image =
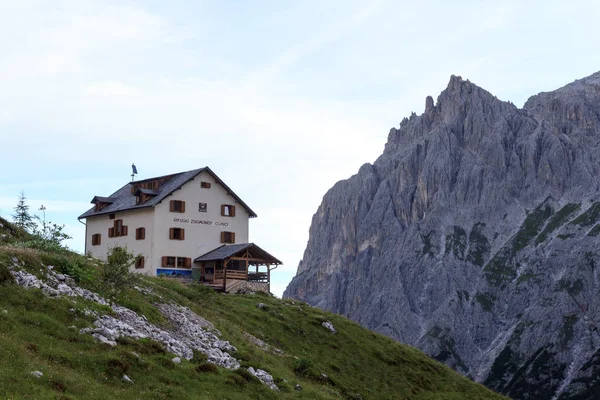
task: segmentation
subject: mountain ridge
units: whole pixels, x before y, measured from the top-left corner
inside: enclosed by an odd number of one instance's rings
[[[335,184],[326,194],[312,221],[307,247],[297,273],[283,295],[350,317],[363,325],[413,345],[463,373],[515,398],[575,398],[581,390],[578,375],[595,352],[596,345],[570,356],[571,346],[582,346],[588,335],[583,318],[570,301],[573,282],[584,282],[579,294],[591,310],[586,317],[595,321],[600,304],[594,300],[599,276],[585,265],[599,261],[595,236],[589,234],[596,226],[596,205],[600,197],[598,179],[600,154],[597,144],[600,133],[600,72],[558,89],[530,97],[522,110],[454,74],[435,102],[428,95],[423,114],[403,119],[398,129],[392,128],[382,155],[372,164],[364,164],[355,176]],[[556,382],[539,383],[541,372],[530,368],[542,354],[557,374]],[[572,319],[575,332],[566,345],[560,345],[560,330]],[[589,228],[573,222],[587,214],[592,219]],[[499,366],[508,352],[511,356],[504,367]],[[544,315],[551,319],[543,334]],[[508,377],[502,381],[492,377],[503,373]]]

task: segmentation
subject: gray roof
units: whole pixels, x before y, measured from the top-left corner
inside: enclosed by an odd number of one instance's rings
[[[225,244],[198,257],[193,262],[197,262],[220,261],[233,256],[242,256],[248,248],[253,258],[260,258],[272,264],[282,264],[282,262],[253,243],[242,243],[240,244]]]
[[[94,197],[91,202],[92,203],[100,202],[101,203],[112,203],[117,199],[110,197],[94,196]]]
[[[147,195],[155,196],[160,194],[160,190],[155,190],[142,188],[138,188],[134,194],[141,193]]]
[[[158,204],[172,193],[180,188],[199,174],[204,171],[208,173],[242,206],[247,210],[251,217],[258,216],[208,167],[204,167],[199,169],[173,174],[170,179],[163,184],[157,194],[142,204],[136,204],[136,196],[130,192],[132,185],[151,180],[162,178],[162,177],[149,178],[142,181],[129,182],[114,193],[109,197],[112,203],[97,212],[92,208],[81,215],[78,219],[136,209],[152,207]],[[97,196],[93,199],[99,199],[101,196]]]

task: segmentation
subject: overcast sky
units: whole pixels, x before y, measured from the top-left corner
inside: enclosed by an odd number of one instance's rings
[[[496,95],[521,107],[529,95],[554,89],[600,70],[600,1],[590,1],[314,1],[48,1],[0,1],[0,215],[9,219],[19,192],[23,190],[32,208],[47,207],[47,219],[66,225],[71,248],[83,252],[84,228],[75,218],[89,208],[93,195],[109,195],[129,180],[131,162],[138,166],[138,179],[209,166],[259,215],[250,224],[250,239],[285,262],[274,274],[272,288],[279,296],[295,272],[307,242],[311,219],[325,193],[335,182],[355,174],[363,163],[373,162],[383,150],[389,130],[412,112],[423,113],[426,95],[436,96],[445,88],[451,74],[461,75]]]

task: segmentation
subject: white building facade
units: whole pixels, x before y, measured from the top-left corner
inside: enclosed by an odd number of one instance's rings
[[[194,259],[225,244],[247,243],[249,239],[249,219],[257,216],[209,167],[129,183],[108,197],[95,196],[92,202],[95,206],[78,218],[86,221],[85,253],[104,260],[112,247],[126,247],[129,252],[139,256],[136,262],[136,271],[149,275],[192,276],[192,270],[199,271],[194,265]]]

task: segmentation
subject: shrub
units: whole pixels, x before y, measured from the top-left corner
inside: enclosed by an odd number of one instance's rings
[[[103,289],[117,293],[118,293],[125,289],[133,287],[139,277],[129,269],[134,264],[137,257],[127,251],[127,249],[122,247],[115,247],[109,250],[106,263],[101,264],[99,271],[99,276],[100,284]]]
[[[233,372],[237,374],[240,376],[247,382],[261,383],[259,382],[261,381],[247,370],[248,369],[242,368],[239,368]]]
[[[312,369],[313,365],[312,361],[308,359],[304,358],[300,358],[294,361],[294,372],[299,375],[304,375],[306,374]]]
[[[207,373],[218,374],[218,368],[216,365],[206,362],[200,364],[195,368],[196,372],[201,373]]]
[[[199,364],[203,364],[207,362],[208,358],[205,354],[195,349],[192,349],[193,354],[193,358],[190,360],[192,363]]]
[[[6,265],[0,263],[0,284],[10,283],[14,283],[14,278]]]

